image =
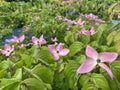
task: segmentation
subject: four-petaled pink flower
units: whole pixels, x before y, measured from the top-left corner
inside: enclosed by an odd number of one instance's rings
[[[68,54],[69,53],[69,49],[65,48],[63,48],[63,45],[65,44],[60,43],[57,45],[48,45],[49,52],[50,51],[53,55],[55,60],[58,60],[60,56],[64,56]]]
[[[76,22],[77,21],[66,19],[66,17],[63,21],[67,22],[67,24],[72,25],[70,24],[75,24]]]
[[[91,29],[89,31],[84,28],[83,28],[79,31],[78,32],[78,33],[86,35],[94,35],[96,32],[94,28],[95,27],[91,27]]]
[[[80,34],[89,35],[91,33],[89,31],[84,28],[83,28],[79,31],[77,32]]]
[[[91,13],[89,14],[85,14],[85,17],[88,19],[93,20],[98,18],[99,17]]]
[[[35,45],[41,45],[46,44],[46,40],[42,37],[44,36],[42,35],[38,38],[34,36],[32,37],[32,41],[34,44]]]
[[[120,13],[118,13],[118,18],[120,18]]]
[[[6,56],[10,56],[8,55],[12,54],[10,53],[14,51],[14,46],[13,45],[11,46],[7,44],[5,44],[4,47],[3,51],[1,48],[0,51],[0,52]]]
[[[84,62],[83,60],[83,62],[79,68],[78,67],[77,73],[78,73],[82,74],[87,73],[91,71],[95,68],[96,65],[98,65],[105,70],[106,70],[110,77],[113,79],[113,75],[112,72],[109,67],[105,64],[103,63],[106,62],[112,62],[117,58],[118,54],[114,52],[103,52],[98,54],[98,53],[95,49],[90,46],[88,46],[87,45],[86,50],[85,52],[88,57]]]
[[[96,22],[99,23],[104,23],[105,21],[101,19],[96,19]]]
[[[79,25],[83,25],[85,21],[82,21],[82,19],[78,19],[77,23],[76,21],[75,24]]]
[[[18,37],[14,36],[13,39],[10,40],[10,42],[20,43],[24,41],[25,37],[23,34],[22,36]]]

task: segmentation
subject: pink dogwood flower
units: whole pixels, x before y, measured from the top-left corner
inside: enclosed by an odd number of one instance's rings
[[[12,54],[10,53],[14,51],[14,46],[13,45],[11,46],[7,44],[5,44],[4,47],[3,51],[1,48],[0,51],[0,52],[6,56],[10,56],[8,55]]]
[[[91,27],[90,31],[90,35],[92,35],[96,34],[96,32],[94,28],[95,27]]]
[[[77,23],[73,20],[70,20],[65,18],[63,21],[67,22],[68,26],[69,25]]]
[[[85,17],[88,19],[93,20],[98,18],[99,17],[91,13],[89,14],[85,14]]]
[[[45,39],[44,40],[43,35],[42,35],[38,38],[34,36],[32,37],[32,41],[34,45],[42,45],[47,43]]]
[[[118,18],[120,18],[120,13],[118,13]]]
[[[23,34],[22,36],[18,37],[14,36],[13,39],[10,40],[10,42],[20,43],[24,41],[25,37]]]
[[[80,34],[89,35],[91,33],[89,31],[84,28],[83,28],[79,31],[77,32]]]
[[[85,30],[87,29],[83,28],[79,31],[78,32],[78,33],[86,35],[94,35],[96,32],[94,28],[95,27],[91,27],[91,29],[89,30]]]
[[[84,61],[83,62],[79,68],[77,69],[77,73],[78,73],[82,74],[87,73],[93,70],[96,66],[97,65],[98,65],[102,68],[107,71],[107,72],[111,78],[112,79],[113,79],[113,75],[112,72],[109,67],[105,64],[103,63],[106,62],[112,62],[117,58],[118,54],[114,52],[106,52],[98,53],[95,49],[88,45],[86,48],[86,51],[85,52],[88,58]]]
[[[51,53],[52,54],[53,54],[55,60],[57,60],[61,57],[59,56],[64,56],[68,54],[69,53],[69,49],[65,48],[63,48],[63,45],[65,44],[60,43],[57,45],[48,45],[48,48]]]
[[[78,19],[77,23],[76,21],[75,24],[79,25],[83,25],[85,21],[82,21],[82,19]]]
[[[96,22],[99,23],[104,23],[105,21],[101,19],[96,19]]]

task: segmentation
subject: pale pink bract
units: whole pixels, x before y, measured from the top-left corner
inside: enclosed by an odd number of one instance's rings
[[[24,41],[25,37],[25,35],[23,35],[19,37],[13,36],[13,38],[9,41],[11,42],[20,43]]]
[[[48,45],[48,48],[51,53],[52,54],[53,54],[55,60],[57,60],[61,57],[59,56],[65,56],[69,53],[69,49],[65,48],[63,48],[63,45],[65,44],[60,43],[57,45]]]
[[[77,25],[82,25],[86,22],[81,19],[79,19],[74,23]]]
[[[98,65],[102,68],[107,71],[107,72],[111,78],[112,79],[113,79],[113,75],[112,72],[109,67],[105,64],[103,63],[106,62],[111,62],[115,61],[115,60],[118,56],[118,54],[114,52],[106,52],[98,53],[95,49],[88,45],[86,48],[86,51],[85,52],[88,58],[84,61],[83,62],[79,68],[77,69],[77,73],[78,73],[82,74],[87,73],[93,70],[96,66],[97,65]]]
[[[98,18],[99,17],[91,13],[89,14],[85,14],[85,17],[88,19],[93,20]]]
[[[34,45],[42,45],[47,43],[45,39],[44,40],[43,35],[42,35],[38,38],[34,36],[32,37],[32,41]]]
[[[92,28],[89,30],[85,30],[87,29],[83,28],[79,31],[78,32],[79,34],[88,35],[92,35],[96,34],[97,31],[95,31],[94,27],[90,27]]]
[[[5,44],[4,47],[4,49],[0,49],[0,52],[6,56],[9,56],[14,50],[14,46],[13,45],[11,46],[7,44]]]

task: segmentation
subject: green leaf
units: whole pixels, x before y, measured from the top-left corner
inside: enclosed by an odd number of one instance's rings
[[[36,61],[31,57],[30,56],[25,54],[21,54],[22,59],[25,64],[29,67],[32,66],[30,65]]]
[[[115,60],[117,61],[112,62],[110,65],[112,71],[115,78],[117,78],[117,79],[120,83],[120,76],[119,78],[120,72],[120,60]]]
[[[103,36],[102,35],[104,31],[108,29],[107,26],[107,24],[101,24],[98,28],[97,33],[93,36],[95,40],[97,40],[99,43],[100,39],[102,39]]]
[[[77,62],[70,60],[72,61],[69,61],[66,65],[64,73],[65,71],[65,78],[67,86],[71,89],[75,89],[77,86],[77,82],[79,77],[76,72],[79,65]]]
[[[81,75],[80,79],[79,80],[80,85],[83,86],[88,84],[86,83],[88,83],[90,79],[90,75],[88,74],[84,75]]]
[[[23,60],[21,60],[17,61],[14,65],[14,67],[16,67],[21,68],[23,65]]]
[[[3,78],[6,73],[6,71],[7,70],[3,69],[1,70],[0,71],[0,79]]]
[[[38,80],[34,78],[29,78],[24,80],[24,81],[22,81],[21,85],[22,85],[21,88],[24,88],[24,90],[28,89],[27,90],[47,90],[47,88],[44,86],[44,84]],[[22,90],[23,90],[23,89]]]
[[[83,48],[83,44],[80,42],[75,42],[69,47],[70,51],[69,56],[71,57],[75,55],[77,53]]]
[[[74,42],[75,41],[74,32],[69,31],[65,34],[67,34],[64,38],[65,42],[68,44],[70,44]]]
[[[18,87],[19,89],[19,85],[20,81],[14,78],[15,79],[0,79],[1,83],[0,84],[0,90],[19,90]]]
[[[87,76],[83,76],[81,80],[80,78],[80,81],[82,85],[82,90],[96,90],[100,89],[105,90],[110,90],[110,89],[109,85],[107,81],[103,75],[99,74],[92,73],[92,74]],[[83,80],[83,84],[82,82]],[[84,82],[84,80],[85,80],[85,81]]]
[[[52,54],[47,50],[40,50],[40,52],[38,54],[36,58],[39,59],[43,60],[42,61],[42,63],[46,64],[50,64],[55,62],[54,61]]]
[[[1,89],[4,90],[20,90],[20,83],[18,82],[14,82],[16,83],[13,83]]]
[[[9,68],[10,65],[9,62],[5,61],[2,61],[0,64],[0,69],[5,69]]]
[[[80,41],[86,45],[87,44],[90,42],[90,35],[80,35],[81,39],[80,37]]]
[[[51,84],[53,83],[53,75],[52,71],[48,68],[46,68],[46,67],[39,64],[38,65],[34,67],[31,71],[32,73],[36,75],[41,79],[42,79],[43,82]]]
[[[108,10],[108,13],[112,13],[113,9],[117,4],[118,3],[115,3],[111,5]]]
[[[114,39],[114,38],[117,33],[118,32],[114,31],[110,33],[107,37],[107,45],[110,45]]]
[[[118,43],[115,43],[115,48],[116,52],[120,55],[120,42],[116,42]]]
[[[84,55],[78,55],[80,56],[76,56],[75,62],[76,61],[81,64],[86,58],[86,56]]]
[[[14,78],[21,80],[22,78],[22,69],[20,68],[21,69],[17,69],[16,72],[13,77]]]

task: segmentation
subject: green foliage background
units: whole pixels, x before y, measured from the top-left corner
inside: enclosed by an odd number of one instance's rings
[[[85,53],[85,49],[88,44],[95,48],[99,52],[107,51],[112,52],[116,52],[120,55],[120,30],[119,23],[112,24],[111,19],[117,19],[116,16],[120,9],[118,0],[82,0],[84,1],[78,0],[71,0],[71,2],[63,2],[63,0],[57,0],[59,1],[51,0],[25,0],[27,1],[21,0],[0,0],[0,37],[1,41],[3,40],[5,35],[12,34],[15,28],[23,28],[23,34],[28,34],[30,31],[34,35],[38,37],[43,33],[46,38],[48,44],[40,47],[32,45],[28,47],[24,47],[20,49],[16,48],[14,52],[8,57],[3,56],[5,55],[0,54],[0,90],[120,90],[120,76],[119,78],[120,72],[120,57],[116,61],[112,63],[107,63],[111,69],[114,75],[114,79],[112,81],[104,69],[97,67],[93,72],[82,75],[78,75],[76,72],[77,69],[86,58]],[[72,20],[76,20],[81,17],[78,12],[83,13],[93,13],[98,16],[107,22],[97,25],[96,26],[94,21],[85,21],[88,23],[84,26],[71,25],[69,31],[67,30],[68,24],[64,22],[57,19],[56,16],[60,15],[63,18],[67,18]],[[57,61],[55,61],[52,55],[48,50],[47,45],[52,43],[50,39],[53,37],[57,37],[59,42],[65,43],[65,47],[69,49],[70,51],[68,55],[64,57],[62,57]],[[91,26],[95,26],[96,34],[92,36],[90,35],[87,36],[78,34],[77,31],[84,27],[87,29],[91,29]],[[31,39],[26,36],[27,40],[23,43],[28,43]],[[52,30],[56,30],[55,34]],[[87,19],[82,18],[85,20]]]

